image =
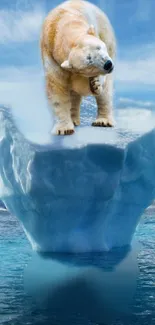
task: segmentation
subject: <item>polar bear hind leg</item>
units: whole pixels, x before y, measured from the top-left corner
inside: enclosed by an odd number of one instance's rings
[[[65,88],[65,86],[58,84],[58,81],[54,80],[53,75],[47,75],[46,77],[46,81],[47,93],[49,104],[54,113],[54,114],[56,118],[56,122],[53,128],[52,133],[52,134],[59,135],[68,135],[74,133],[74,125],[71,118],[71,102],[70,91],[67,91],[69,90]]]
[[[72,120],[75,126],[81,125],[80,124],[80,107],[82,99],[82,96],[81,96],[77,93],[73,91],[71,93],[71,114]]]
[[[71,98],[70,91],[68,88],[68,83],[66,82],[67,76],[68,75],[64,74],[60,68],[45,51],[45,54],[43,54],[43,59],[45,71],[46,89],[47,96],[50,108],[54,114],[55,120],[56,118],[56,122],[54,125],[52,132],[52,134],[59,135],[68,135],[74,133],[74,125],[71,118]]]

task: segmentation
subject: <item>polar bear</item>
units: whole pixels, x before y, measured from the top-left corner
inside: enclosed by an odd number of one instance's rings
[[[115,36],[111,25],[105,14],[96,6],[88,2],[81,0],[71,0],[63,3],[51,11],[45,19],[42,30],[41,37],[41,52],[45,74],[46,86],[46,91],[49,103],[53,111],[56,118],[56,122],[52,131],[53,134],[62,135],[72,134],[74,131],[74,126],[80,125],[80,107],[82,96],[93,95],[96,99],[98,110],[96,120],[91,124],[94,126],[112,127],[114,124],[112,103],[113,87],[113,79],[111,73],[114,67],[115,48],[116,48]]]

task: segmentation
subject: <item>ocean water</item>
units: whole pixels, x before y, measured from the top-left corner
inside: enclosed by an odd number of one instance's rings
[[[59,256],[43,257],[45,262],[40,262],[41,257],[34,257],[29,243],[17,219],[7,213],[0,213],[0,324],[18,325],[27,324],[77,324],[81,325],[104,324],[104,316],[105,312],[102,307],[102,296],[100,290],[95,291],[96,283],[103,293],[102,283],[98,269],[106,268],[110,274],[111,270],[115,264],[119,264],[119,259],[128,254],[127,251],[102,254],[90,254],[86,256],[76,256],[72,255],[67,257],[61,253]],[[137,253],[129,259],[132,265],[134,259],[138,271],[135,272],[135,276],[136,284],[130,304],[130,312],[126,318],[121,319],[121,313],[116,321],[105,318],[105,324],[137,324],[141,325],[148,324],[155,324],[155,222],[155,206],[151,205],[145,212],[137,229],[135,236],[136,241],[139,243]],[[87,264],[87,278],[84,277],[84,271],[81,272],[80,279],[77,275],[80,269],[84,269]],[[55,291],[51,300],[50,293],[47,289],[51,284],[54,281],[52,285]],[[119,300],[117,291],[113,299],[113,304]],[[74,264],[74,273],[69,271],[69,264]],[[86,279],[89,280],[89,288],[91,283],[91,291],[86,284]],[[65,276],[70,284],[65,287],[66,280],[64,281]],[[131,281],[129,271],[126,282]],[[93,291],[94,298],[90,297]],[[47,300],[51,302],[51,304],[47,304]],[[41,298],[38,303],[37,297]],[[74,281],[74,290],[72,284]],[[45,291],[47,295],[45,300]],[[51,279],[47,280],[51,275]]]

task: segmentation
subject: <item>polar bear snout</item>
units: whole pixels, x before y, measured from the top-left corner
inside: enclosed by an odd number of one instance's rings
[[[107,73],[111,73],[114,69],[114,65],[112,61],[113,60],[108,59],[104,64],[103,68],[106,74]]]
[[[104,69],[107,73],[111,73],[113,70],[114,68],[113,63],[110,59],[108,60],[104,63]]]

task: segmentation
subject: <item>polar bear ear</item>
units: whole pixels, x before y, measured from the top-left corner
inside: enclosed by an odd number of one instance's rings
[[[95,36],[96,32],[95,34],[95,27],[92,25],[90,25],[87,32],[90,36],[91,35]]]
[[[69,62],[69,60],[65,60],[67,61],[64,61],[61,65],[62,68],[67,70],[71,70],[72,68],[72,66]]]

